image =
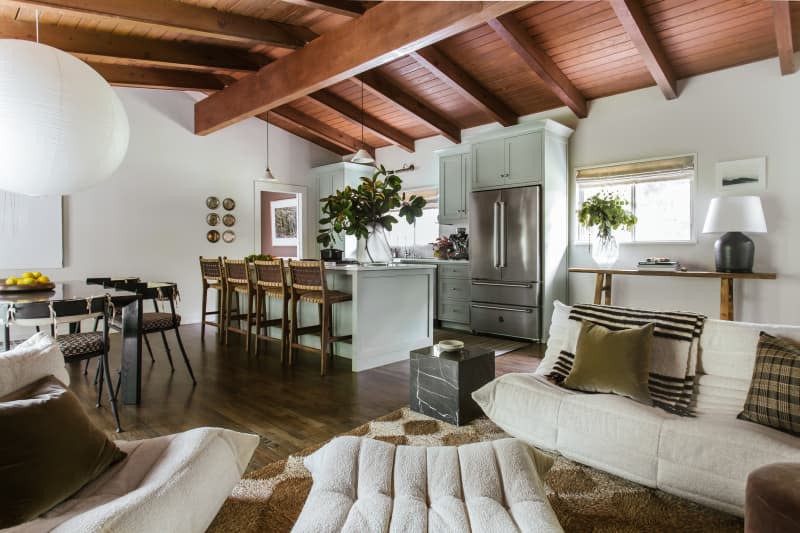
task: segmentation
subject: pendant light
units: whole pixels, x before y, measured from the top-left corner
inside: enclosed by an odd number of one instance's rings
[[[267,129],[266,142],[266,158],[267,162],[266,167],[264,174],[263,179],[269,181],[277,181],[277,179],[272,173],[270,169],[269,162],[269,124],[268,120],[269,116],[269,110],[266,113],[266,121],[265,119]]]
[[[361,146],[351,159],[351,162],[361,164],[365,164],[370,165],[376,162],[365,148],[364,137],[364,85],[362,80],[361,85]]]
[[[0,156],[0,189],[31,196],[64,195],[91,187],[110,177],[120,165],[127,151],[130,131],[125,110],[118,96],[104,78],[84,62],[65,52],[38,42],[38,15],[37,11],[37,42],[13,39],[0,39]]]

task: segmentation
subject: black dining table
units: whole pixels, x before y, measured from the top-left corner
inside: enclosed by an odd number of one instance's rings
[[[141,398],[142,325],[142,296],[137,293],[96,284],[89,284],[83,281],[66,281],[55,283],[55,288],[49,291],[29,292],[0,292],[0,309],[5,317],[8,307],[18,308],[31,303],[102,299],[109,297],[114,306],[122,311],[121,316],[121,389],[118,397],[123,404],[132,405],[140,404]],[[149,282],[148,287],[153,288],[166,287],[171,283]],[[5,338],[6,346],[9,346],[9,339]]]

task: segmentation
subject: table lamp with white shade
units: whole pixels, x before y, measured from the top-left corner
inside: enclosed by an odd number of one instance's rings
[[[754,242],[742,232],[755,233],[767,233],[767,227],[760,198],[756,196],[725,196],[712,199],[705,221],[702,233],[724,233],[715,243],[715,251],[716,271],[721,272],[752,272],[754,259]]]

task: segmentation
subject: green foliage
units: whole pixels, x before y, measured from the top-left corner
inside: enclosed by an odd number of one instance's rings
[[[598,236],[605,238],[610,236],[612,231],[622,227],[631,230],[638,220],[633,213],[625,208],[629,202],[620,198],[616,193],[601,192],[585,200],[577,212],[579,223],[586,228],[598,227]]]
[[[389,213],[399,207],[399,216],[405,219],[410,224],[423,215],[423,208],[427,201],[420,196],[412,195],[407,198],[405,193],[401,193],[402,180],[394,174],[390,175],[382,165],[371,178],[361,178],[361,182],[357,188],[348,186],[321,200],[323,216],[319,221],[321,227],[316,240],[324,246],[332,246],[335,242],[335,235],[341,233],[365,239],[369,237],[369,227],[376,225],[382,226],[388,231],[399,221]]]
[[[270,261],[274,259],[275,258],[271,255],[257,254],[252,254],[250,255],[245,257],[245,258],[248,262],[252,262],[256,260],[263,261],[270,260]]]

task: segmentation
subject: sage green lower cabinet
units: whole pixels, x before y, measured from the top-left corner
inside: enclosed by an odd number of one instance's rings
[[[466,330],[470,330],[470,293],[469,264],[448,264],[439,264],[438,271],[437,317],[442,326]]]

